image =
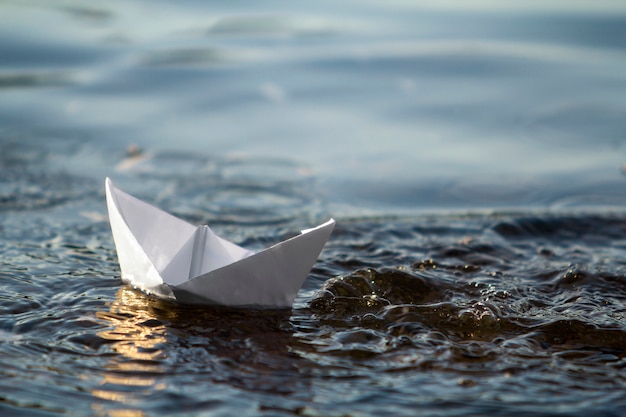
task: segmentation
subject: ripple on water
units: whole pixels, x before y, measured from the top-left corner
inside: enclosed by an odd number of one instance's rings
[[[166,303],[122,285],[109,228],[103,217],[75,217],[81,210],[104,210],[101,182],[68,179],[57,191],[66,199],[35,205],[36,200],[47,200],[47,190],[8,192],[16,202],[3,206],[0,311],[0,409],[3,413],[127,415],[223,413],[249,415],[336,414],[337,409],[354,413],[412,415],[416,407],[429,413],[448,411],[459,414],[525,412],[548,413],[557,406],[566,413],[588,410],[617,414],[626,407],[623,398],[626,337],[625,219],[618,215],[539,215],[445,216],[385,219],[339,219],[338,226],[291,311],[247,311],[219,308],[192,308]],[[253,248],[277,241],[322,211],[313,196],[302,190],[311,187],[305,167],[287,162],[241,159],[230,161],[159,152],[121,175],[130,189],[158,195],[156,202],[194,222],[213,220],[224,235]],[[27,173],[39,156],[17,146],[3,156]],[[229,198],[240,191],[267,198],[269,204],[252,207],[249,201]],[[192,171],[203,173],[195,177],[177,168],[184,159]],[[276,175],[257,175],[271,165]],[[27,176],[15,181],[27,184]]]
[[[446,233],[437,233],[430,243],[424,241],[428,227],[420,227],[413,240],[415,247],[408,249],[406,234],[390,233],[382,240],[379,232],[389,227],[388,223],[374,224],[371,233],[402,261],[394,269],[369,268],[358,270],[326,281],[310,305],[311,317],[301,319],[307,326],[298,334],[303,345],[299,352],[312,360],[364,373],[374,370],[384,373],[412,369],[456,375],[460,386],[484,385],[496,389],[488,381],[498,378],[529,388],[528,384],[554,384],[549,389],[564,400],[575,402],[572,392],[596,385],[600,391],[625,386],[621,373],[626,355],[626,284],[621,263],[611,263],[615,243],[622,242],[624,222],[618,218],[586,217],[546,218],[474,219],[483,225],[477,232],[459,234],[449,239]],[[576,248],[577,265],[569,263],[572,247]],[[410,224],[395,223],[395,228],[406,230]],[[412,252],[416,259],[407,263],[407,252]],[[580,385],[581,374],[587,383]]]

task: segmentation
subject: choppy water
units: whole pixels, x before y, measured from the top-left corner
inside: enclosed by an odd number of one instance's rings
[[[491,3],[288,4],[280,2],[207,5],[189,0],[181,3],[143,2],[0,2],[0,414],[45,416],[262,415],[621,415],[626,413],[626,180],[622,173],[626,132],[626,11],[619,2],[505,5]],[[103,178],[108,174],[125,190],[195,223],[210,223],[222,236],[256,250],[333,215],[339,223],[291,311],[262,312],[213,308],[199,309],[168,304],[123,286],[105,212]]]

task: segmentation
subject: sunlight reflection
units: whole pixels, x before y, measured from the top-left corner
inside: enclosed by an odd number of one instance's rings
[[[96,401],[92,407],[97,415],[117,417],[133,417],[146,415],[142,410],[132,409],[133,404],[139,403],[140,397],[151,395],[154,391],[163,389],[164,385],[157,382],[162,370],[160,362],[166,356],[161,347],[168,340],[165,325],[158,320],[151,307],[149,298],[125,286],[118,291],[117,298],[111,305],[108,312],[99,312],[96,316],[112,325],[109,329],[98,333],[101,338],[111,341],[111,350],[117,353],[106,367],[100,388],[92,391]]]

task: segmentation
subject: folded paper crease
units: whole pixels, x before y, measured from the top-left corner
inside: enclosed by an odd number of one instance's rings
[[[107,205],[110,223],[122,274],[123,281],[143,290],[174,298],[179,302],[274,308],[290,307],[333,230],[335,223],[333,219],[316,227],[304,230],[298,235],[256,253],[241,247],[215,234],[208,225],[195,226],[136,198],[116,188],[108,177],[105,181]]]

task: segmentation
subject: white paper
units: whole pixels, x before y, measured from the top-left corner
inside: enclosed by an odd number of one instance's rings
[[[279,308],[290,307],[332,232],[336,223],[333,219],[314,228],[303,230],[301,234],[255,253],[217,236],[208,226],[195,226],[115,188],[108,177],[105,182],[108,213],[113,236],[124,281],[145,291],[186,303],[265,308]]]

